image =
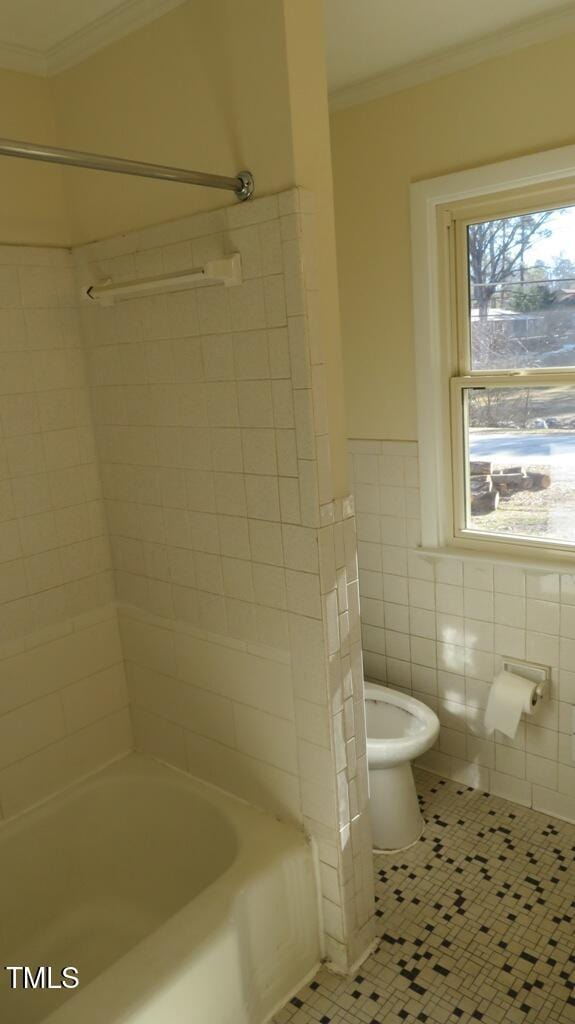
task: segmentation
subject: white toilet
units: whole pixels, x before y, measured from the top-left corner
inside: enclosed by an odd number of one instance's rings
[[[423,831],[423,819],[420,812],[411,764],[414,759],[420,756],[432,746],[438,737],[440,724],[435,712],[416,699],[384,686],[367,682],[365,686],[365,697],[367,732],[367,748],[370,783],[370,806],[375,850],[387,851],[405,848],[417,840]]]

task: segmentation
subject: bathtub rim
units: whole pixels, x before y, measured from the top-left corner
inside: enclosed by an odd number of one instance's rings
[[[105,1020],[131,1020],[138,1004],[134,999],[134,991],[152,994],[162,984],[166,985],[186,958],[181,937],[182,930],[191,929],[187,939],[187,949],[201,952],[217,929],[234,916],[238,896],[262,869],[270,869],[286,855],[308,858],[314,886],[319,899],[313,844],[301,828],[278,819],[240,798],[146,754],[132,752],[111,762],[56,794],[1,823],[20,831],[38,815],[42,817],[81,798],[82,792],[97,787],[100,781],[126,777],[126,773],[142,781],[150,777],[174,784],[215,806],[231,826],[237,842],[235,853],[228,866],[199,893],[172,914],[41,1020],[41,1024],[66,1024],[80,1018],[88,1024],[99,1024]],[[315,955],[304,973],[291,983],[266,1016],[266,1020],[316,971],[321,961],[321,931],[314,900],[314,915],[308,915],[314,934]],[[140,984],[142,958],[155,962],[153,984]],[[190,920],[191,907],[201,923],[196,928]],[[101,1015],[108,1001],[110,1018]]]

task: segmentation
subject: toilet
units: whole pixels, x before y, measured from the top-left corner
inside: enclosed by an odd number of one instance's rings
[[[368,762],[370,783],[370,807],[375,851],[390,851],[405,848],[417,841],[422,833],[424,824],[417,798],[411,762],[429,749],[438,737],[440,725],[436,713],[417,699],[382,685],[366,682],[365,693]]]

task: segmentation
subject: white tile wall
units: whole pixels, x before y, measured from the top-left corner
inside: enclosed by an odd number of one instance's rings
[[[79,279],[84,285],[105,276],[119,279],[201,264],[205,257],[240,252],[245,283],[232,288],[217,286],[121,302],[110,308],[85,305],[84,330],[136,740],[140,748],[304,826],[318,843],[320,863],[336,872],[323,894],[327,955],[342,969],[359,959],[372,940],[373,898],[367,795],[367,776],[356,548],[352,503],[333,502],[320,345],[313,315],[317,286],[310,257],[314,228],[313,197],[301,189],[85,247],[77,253]]]
[[[575,704],[574,575],[529,573],[503,565],[446,559],[431,564],[415,552],[419,541],[418,457],[416,443],[350,439],[349,458],[357,515],[363,651],[366,676],[410,692],[436,711],[442,724],[438,743],[421,761],[422,767],[568,820],[575,820],[575,765],[572,709]],[[502,656],[531,660],[552,666],[551,698],[522,723],[514,741],[498,733],[487,737],[483,724],[483,713],[494,674],[500,669]]]
[[[131,747],[126,688],[114,606],[110,558],[80,333],[76,287],[70,253],[64,250],[0,245],[0,814],[11,815]],[[105,743],[97,739],[110,730]]]

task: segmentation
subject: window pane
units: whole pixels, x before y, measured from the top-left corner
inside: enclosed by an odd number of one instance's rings
[[[475,531],[511,536],[575,543],[575,386],[489,388],[465,389],[463,394],[467,472],[468,516],[467,527]]]
[[[565,367],[575,366],[575,205],[558,210],[544,211],[469,225],[467,230],[469,290],[469,309],[472,369],[477,370]]]

